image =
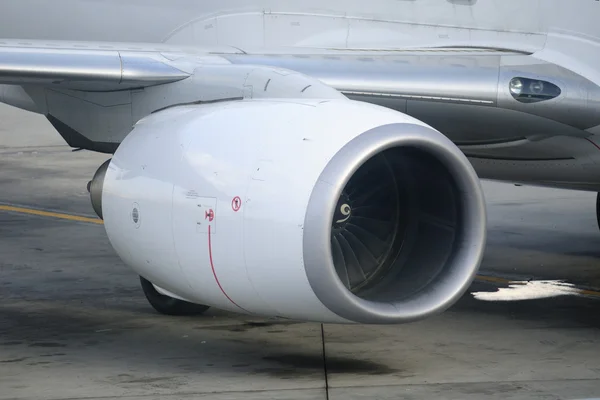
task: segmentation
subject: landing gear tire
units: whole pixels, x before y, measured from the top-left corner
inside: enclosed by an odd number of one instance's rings
[[[597,194],[596,205],[596,213],[597,221],[599,229],[600,229],[600,193]]]
[[[198,315],[202,314],[208,310],[209,306],[191,303],[164,295],[158,292],[152,283],[142,277],[140,277],[141,286],[146,297],[151,306],[158,312],[165,315],[178,316],[185,316]]]

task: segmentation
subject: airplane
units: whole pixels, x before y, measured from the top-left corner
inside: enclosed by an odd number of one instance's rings
[[[479,179],[600,192],[600,24],[600,3],[595,0],[301,0],[4,0],[0,7],[0,101],[45,116],[71,148],[111,154],[88,184],[92,204],[117,254],[139,275],[144,295],[158,312],[171,315],[201,314],[210,307],[253,315],[328,323],[389,324],[408,323],[435,315],[453,305],[466,292],[480,266],[486,239],[486,206]]]

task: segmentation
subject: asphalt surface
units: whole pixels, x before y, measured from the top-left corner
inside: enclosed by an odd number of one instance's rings
[[[206,316],[187,318],[158,316],[145,301],[135,274],[116,257],[100,224],[1,209],[7,205],[94,218],[85,185],[107,155],[71,151],[43,118],[0,105],[0,399],[185,399],[192,398],[233,399],[569,399],[600,398],[600,292],[600,236],[595,215],[595,196],[590,193],[523,187],[485,182],[484,186],[489,206],[488,247],[481,271],[482,277],[456,305],[441,315],[414,324],[395,326],[343,326],[285,322],[254,318],[210,310]],[[510,286],[507,280],[524,281]]]

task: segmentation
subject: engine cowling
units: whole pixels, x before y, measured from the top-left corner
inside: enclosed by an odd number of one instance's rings
[[[443,135],[416,119],[385,108],[348,100],[255,100],[180,107],[164,110],[140,121],[122,143],[104,173],[101,194],[101,205],[107,234],[118,255],[138,273],[167,292],[186,300],[234,311],[304,320],[343,323],[401,323],[415,321],[446,309],[463,294],[476,274],[483,254],[486,226],[485,205],[478,177],[463,153]]]

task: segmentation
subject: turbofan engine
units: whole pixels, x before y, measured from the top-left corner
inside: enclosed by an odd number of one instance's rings
[[[240,312],[304,320],[341,323],[403,323],[417,320],[448,308],[465,292],[477,272],[484,248],[486,224],[484,200],[477,175],[461,151],[440,133],[412,117],[381,107],[348,100],[254,100],[176,107],[158,112],[140,121],[119,147],[112,160],[101,168],[90,185],[95,206],[103,216],[108,237],[120,258],[163,292],[182,300]]]

